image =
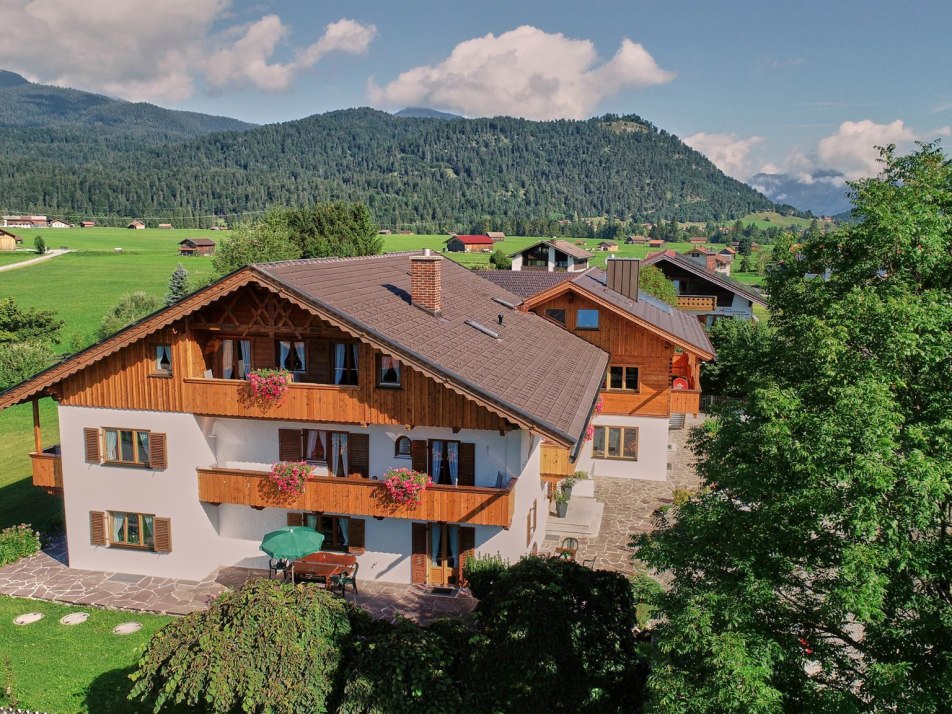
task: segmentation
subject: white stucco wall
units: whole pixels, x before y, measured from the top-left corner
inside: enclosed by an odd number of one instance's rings
[[[667,476],[669,422],[667,418],[659,417],[636,417],[601,414],[596,416],[593,421],[595,425],[639,427],[638,461],[611,459],[597,459],[592,456],[592,441],[584,444],[577,462],[578,469],[588,471],[591,479],[596,475],[609,477],[663,481]]]
[[[512,260],[511,271],[521,271],[523,259],[521,254],[516,254],[518,255],[512,256]]]
[[[201,580],[221,565],[266,568],[267,558],[258,548],[262,535],[287,524],[286,509],[255,510],[246,506],[225,504],[214,506],[198,501],[196,468],[218,464],[237,468],[266,469],[278,458],[278,428],[316,426],[308,424],[196,417],[186,414],[72,407],[59,407],[64,479],[64,493],[70,564],[73,568]],[[526,517],[533,499],[539,501],[535,541],[542,541],[547,513],[539,477],[540,441],[519,430],[502,436],[495,432],[464,430],[455,435],[450,428],[418,428],[411,431],[373,424],[369,429],[371,475],[379,475],[392,466],[409,466],[409,460],[393,456],[395,436],[456,439],[476,443],[476,485],[495,486],[497,471],[519,477],[514,490],[516,501],[511,529],[476,526],[476,550],[514,560],[530,550],[526,546]],[[85,464],[83,429],[103,427],[144,429],[167,434],[169,467],[161,472],[139,468]],[[167,554],[117,547],[92,546],[89,541],[89,511],[130,511],[172,519],[172,552]],[[366,517],[366,553],[360,556],[360,579],[410,582],[411,520],[389,518],[381,520]],[[342,430],[359,431],[351,425],[339,425]]]

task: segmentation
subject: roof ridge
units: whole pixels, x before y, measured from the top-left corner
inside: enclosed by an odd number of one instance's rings
[[[357,256],[346,256],[342,257],[334,256],[307,258],[299,258],[281,261],[272,261],[250,264],[250,267],[263,268],[288,265],[308,265],[363,260],[367,260],[387,258],[398,256],[406,256],[423,255],[423,250],[417,250],[413,251],[408,251],[392,252],[369,255]]]

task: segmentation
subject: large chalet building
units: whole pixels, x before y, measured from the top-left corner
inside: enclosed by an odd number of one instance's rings
[[[609,261],[609,271],[590,270],[525,297],[441,257],[427,252],[343,259],[312,259],[249,266],[152,315],[0,395],[0,408],[29,401],[34,403],[35,451],[32,455],[34,484],[64,496],[70,567],[200,580],[219,566],[265,567],[267,560],[258,548],[263,534],[287,524],[308,524],[325,533],[325,547],[357,554],[361,579],[458,586],[464,560],[477,553],[515,558],[539,548],[548,518],[547,484],[580,468],[612,477],[663,479],[667,454],[667,420],[673,411],[697,412],[699,363],[714,353],[697,320],[637,293],[637,261]],[[402,467],[428,472],[434,481],[418,507],[400,505],[391,500],[382,482],[388,470]],[[294,377],[280,402],[264,402],[250,394],[248,372],[260,368],[286,368]],[[300,494],[279,492],[267,476],[274,462],[304,460],[317,469]],[[43,450],[37,400],[48,395],[58,402],[60,445]],[[548,281],[552,273],[508,273]]]

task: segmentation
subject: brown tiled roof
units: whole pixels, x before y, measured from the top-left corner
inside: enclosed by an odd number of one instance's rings
[[[766,303],[762,294],[737,281],[710,270],[696,262],[682,256],[671,249],[650,255],[641,261],[641,267],[655,265],[659,262],[666,261],[683,268],[702,278],[744,297],[759,305],[766,307]]]
[[[491,270],[482,270],[474,272],[496,285],[522,298],[527,298],[544,291],[560,283],[575,277],[575,273],[563,272],[492,270]]]
[[[714,349],[704,328],[697,318],[662,302],[642,291],[637,302],[607,287],[607,274],[602,269],[592,268],[574,278],[573,284],[637,318],[705,353],[714,356]]]
[[[511,254],[510,257],[521,254],[530,249],[542,244],[550,245],[566,254],[579,259],[589,259],[593,257],[593,254],[570,242],[558,239],[551,239],[538,242]]]
[[[302,260],[257,265],[252,268],[291,290],[303,299],[394,350],[394,354],[425,363],[452,383],[474,390],[548,434],[571,444],[579,440],[597,396],[609,355],[539,316],[509,308],[497,300],[515,305],[521,301],[517,296],[448,259],[442,261],[441,315],[437,317],[410,303],[410,253],[359,258]],[[498,334],[496,339],[466,322],[475,322]],[[503,325],[498,324],[498,316],[503,315]]]
[[[216,246],[215,241],[209,238],[203,238],[188,238],[183,240],[179,242],[179,245],[182,245],[186,243],[190,243],[197,247],[207,247]]]

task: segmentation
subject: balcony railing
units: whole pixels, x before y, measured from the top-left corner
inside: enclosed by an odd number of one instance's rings
[[[200,501],[209,503],[246,505],[258,508],[270,507],[351,515],[401,518],[426,521],[510,527],[515,503],[516,478],[511,478],[506,488],[434,485],[425,490],[422,504],[413,508],[393,503],[382,481],[358,478],[313,477],[306,482],[304,492],[299,494],[280,493],[273,485],[265,472],[216,467],[197,470]]]
[[[39,453],[35,452],[31,453],[33,485],[51,492],[61,492],[63,488],[63,478],[62,463],[59,444],[46,449]]]
[[[677,299],[678,303],[677,305],[679,309],[687,311],[711,311],[716,309],[717,305],[717,296],[693,295],[679,295]]]
[[[672,389],[670,392],[670,409],[671,413],[680,414],[691,414],[698,415],[700,408],[700,404],[701,390],[682,390]]]
[[[364,420],[365,406],[361,403],[359,387],[347,385],[329,385],[309,383],[294,383],[289,385],[284,397],[279,404],[269,404],[254,400],[251,395],[246,380],[207,378],[184,378],[184,411],[200,414],[262,418],[291,418],[307,420],[332,420],[342,422],[360,422]]]

